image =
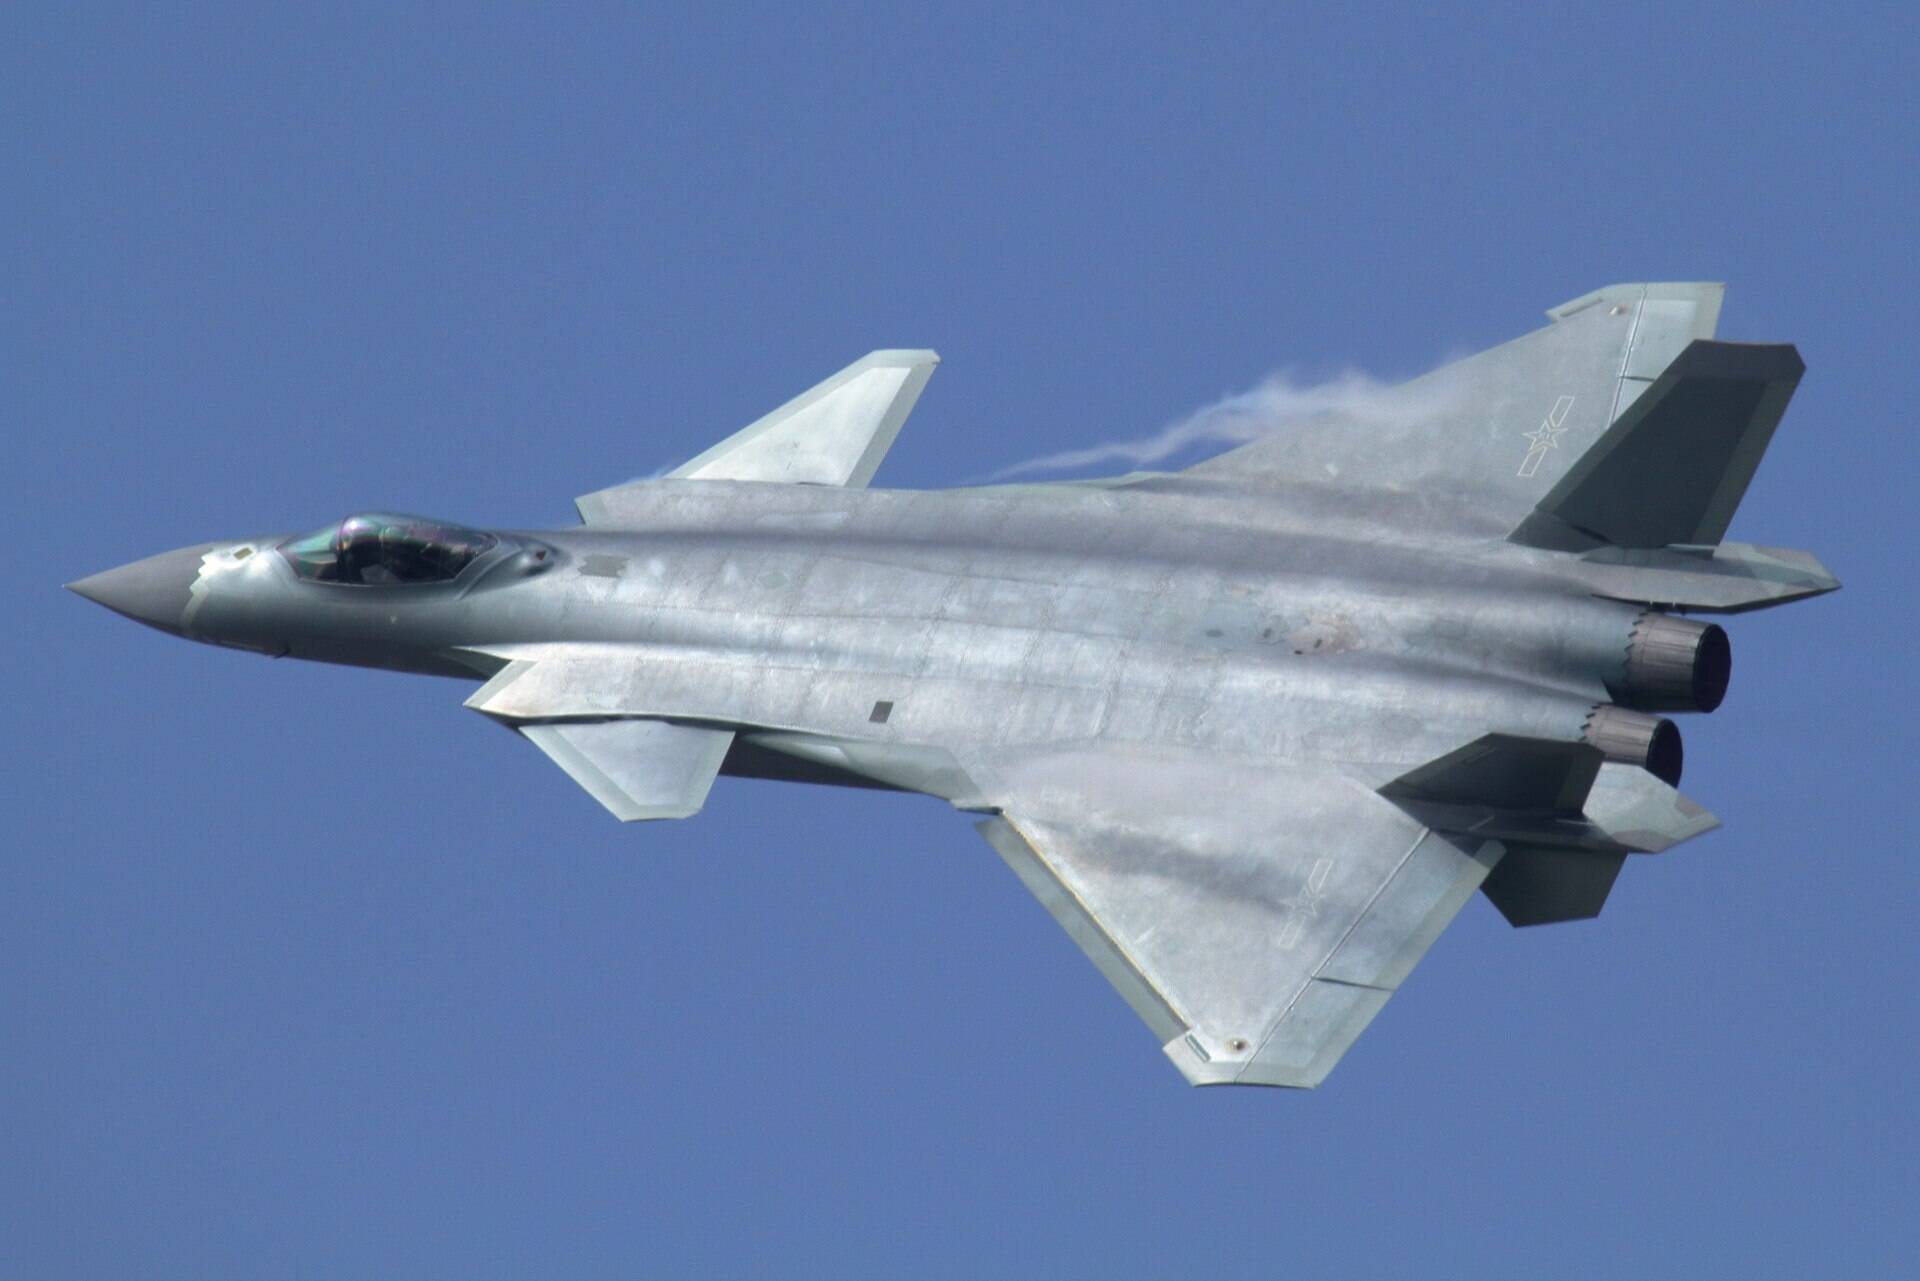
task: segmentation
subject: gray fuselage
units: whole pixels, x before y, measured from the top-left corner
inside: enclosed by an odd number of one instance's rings
[[[353,585],[299,580],[269,541],[207,548],[185,634],[278,655],[430,673],[485,676],[526,647],[600,645],[625,649],[637,665],[698,662],[699,691],[639,685],[627,712],[728,724],[739,729],[900,742],[1139,741],[1281,759],[1363,763],[1372,774],[1456,747],[1448,711],[1471,699],[1491,730],[1570,740],[1621,673],[1638,606],[1596,598],[1568,559],[1487,537],[1451,536],[1419,499],[1303,489],[1251,528],[1245,502],[1221,503],[1193,481],[1143,477],[1120,483],[920,492],[667,479],[638,489],[620,530],[510,533],[448,584]],[[1348,709],[1346,717],[1315,714],[1327,702]]]

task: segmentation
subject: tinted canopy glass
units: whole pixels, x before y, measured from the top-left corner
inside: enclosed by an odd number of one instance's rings
[[[300,577],[322,582],[367,585],[443,582],[455,578],[471,561],[498,543],[493,535],[418,517],[378,513],[350,516],[338,524],[283,543],[279,550]]]

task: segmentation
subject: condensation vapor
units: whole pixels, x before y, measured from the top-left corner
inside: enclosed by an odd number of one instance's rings
[[[994,473],[995,480],[1033,473],[1119,463],[1134,467],[1148,466],[1200,445],[1242,445],[1283,430],[1306,419],[1333,412],[1354,421],[1385,420],[1393,416],[1398,398],[1388,395],[1394,387],[1357,371],[1348,371],[1329,381],[1304,384],[1285,372],[1274,374],[1252,389],[1227,396],[1147,436],[1107,442],[1023,461]]]

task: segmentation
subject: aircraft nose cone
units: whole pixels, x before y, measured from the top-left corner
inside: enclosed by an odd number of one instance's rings
[[[165,553],[111,569],[66,585],[68,589],[124,616],[175,635],[182,633],[182,616],[190,599],[189,590],[199,574],[203,554],[216,544],[202,544]]]

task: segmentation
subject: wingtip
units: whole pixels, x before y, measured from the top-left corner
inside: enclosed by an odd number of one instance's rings
[[[1637,302],[1644,298],[1686,300],[1711,304],[1711,311],[1716,318],[1727,285],[1716,281],[1667,281],[1663,282],[1618,282],[1606,285],[1547,309],[1545,314],[1552,320],[1558,321],[1601,302]]]
[[[942,358],[933,349],[880,349],[869,353],[860,364],[885,367],[931,365],[937,365]]]

